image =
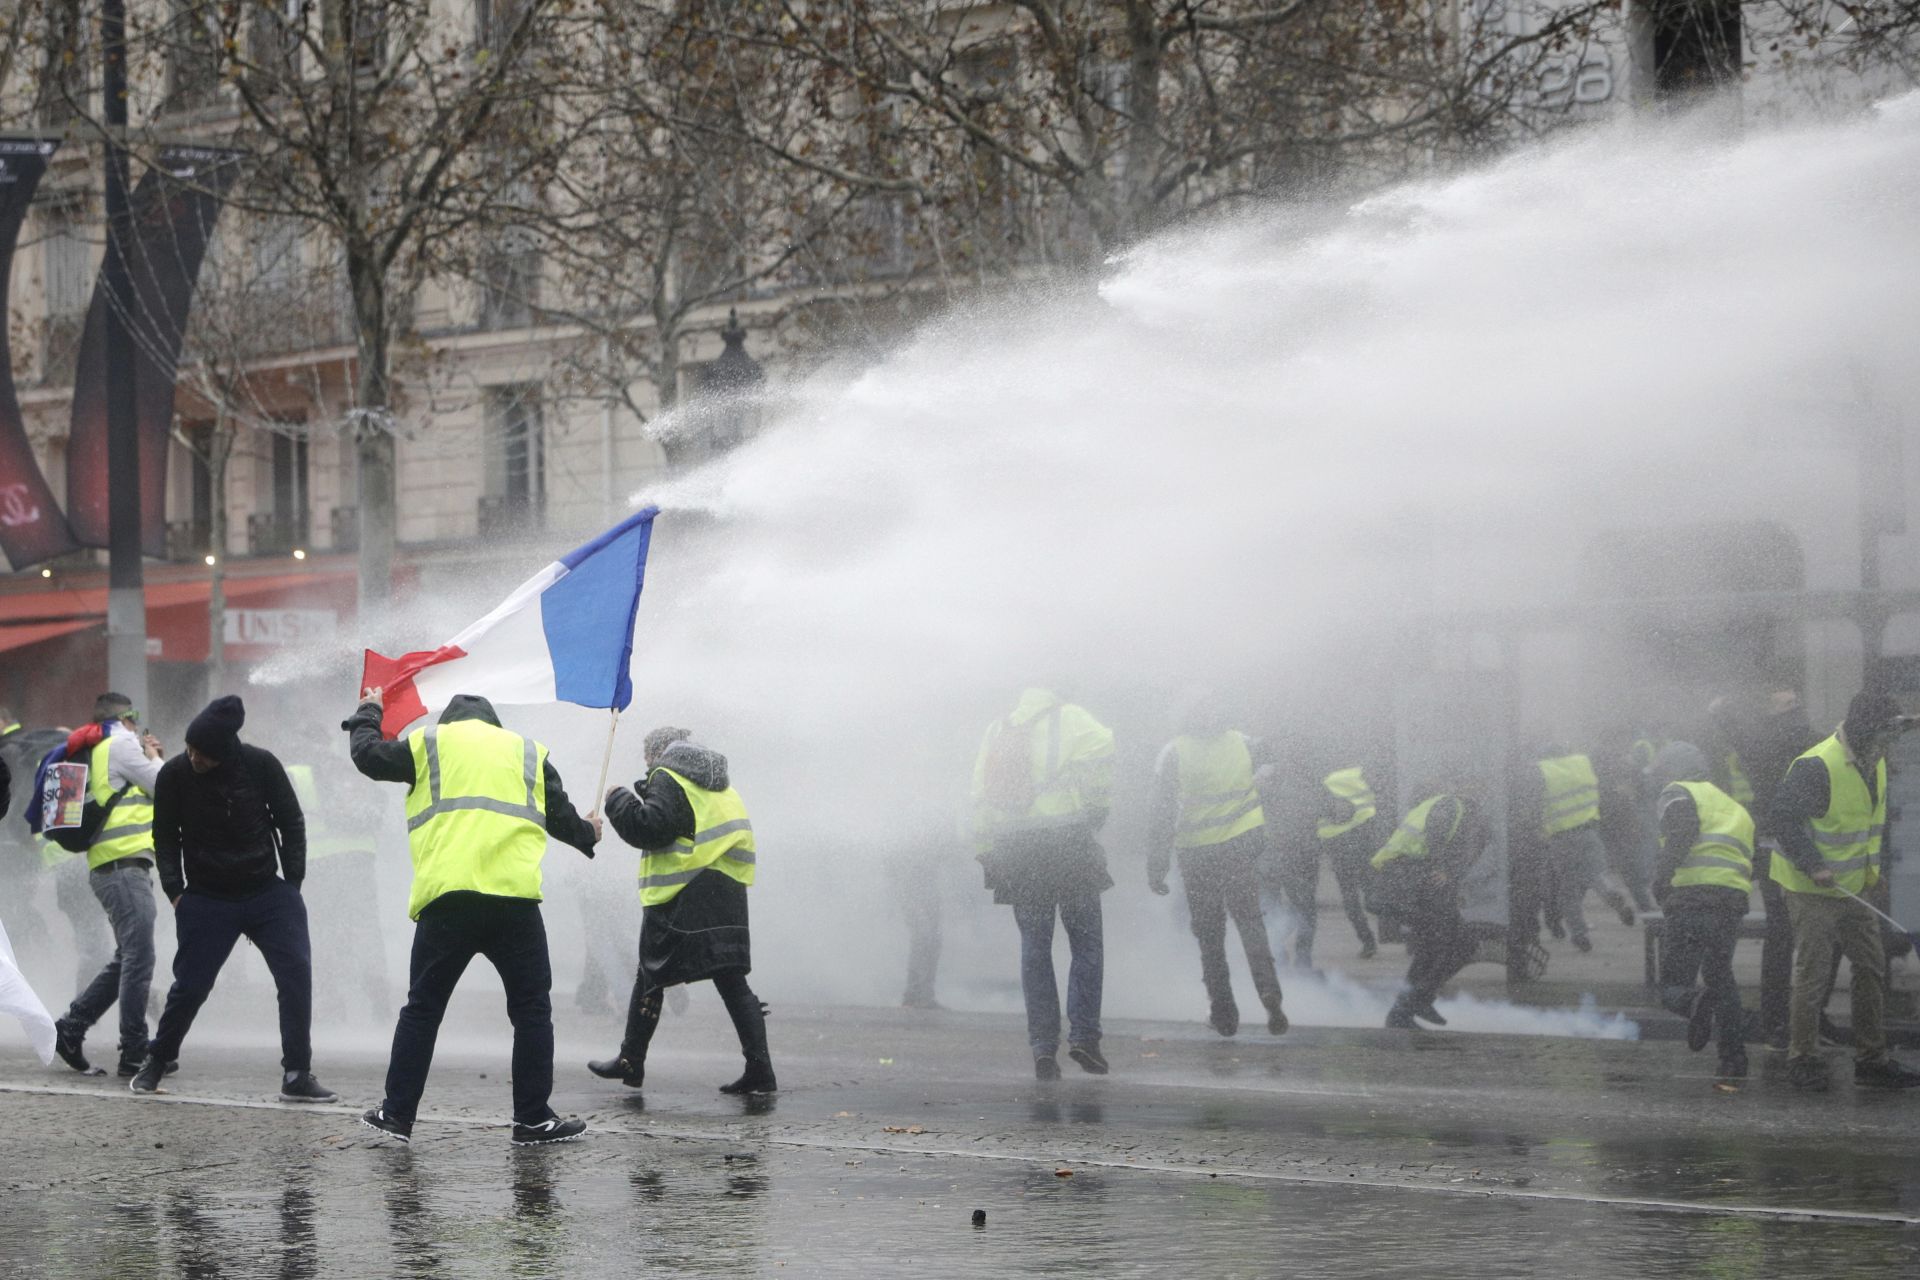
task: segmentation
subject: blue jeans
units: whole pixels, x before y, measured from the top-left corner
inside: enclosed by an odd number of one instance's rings
[[[1012,905],[1022,944],[1022,981],[1032,1051],[1036,1058],[1057,1055],[1060,1030],[1060,1004],[1052,950],[1056,909],[1067,936],[1071,957],[1067,993],[1069,1045],[1097,1046],[1101,1039],[1100,1015],[1103,977],[1103,928],[1099,892],[1090,889],[1061,895],[1059,902],[1017,901]]]
[[[177,1061],[182,1043],[239,938],[245,936],[260,950],[277,988],[283,1070],[304,1072],[311,1068],[311,958],[307,912],[298,888],[277,880],[271,886],[244,900],[225,900],[187,890],[180,896],[175,912],[177,943],[172,986],[150,1051],[163,1062]]]
[[[75,999],[63,1020],[84,1032],[98,1022],[117,1001],[120,1009],[119,1049],[122,1061],[139,1062],[148,1050],[147,1006],[155,960],[154,931],[156,908],[150,868],[145,861],[124,858],[88,872],[89,887],[107,915],[116,943],[111,960]]]

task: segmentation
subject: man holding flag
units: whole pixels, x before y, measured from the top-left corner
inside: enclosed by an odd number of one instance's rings
[[[393,659],[367,653],[362,702],[347,722],[354,765],[366,776],[409,786],[406,808],[414,874],[408,914],[416,921],[408,1000],[398,1019],[383,1104],[362,1117],[366,1125],[408,1142],[444,1010],[463,971],[475,955],[484,955],[500,973],[515,1031],[512,1071],[516,1146],[576,1139],[585,1122],[557,1117],[549,1105],[552,1081],[551,967],[542,915],[540,863],[549,837],[592,857],[602,820],[577,814],[543,745],[502,728],[492,700],[523,705],[564,701],[619,710],[632,700],[628,662],[655,508],[648,508],[535,574],[495,610],[439,648]],[[435,708],[444,708],[435,725],[400,732]]]

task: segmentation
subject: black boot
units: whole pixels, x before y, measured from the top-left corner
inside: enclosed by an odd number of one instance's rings
[[[743,979],[723,984],[716,982],[735,1027],[745,1060],[745,1070],[741,1078],[719,1087],[722,1093],[737,1095],[774,1093],[778,1088],[767,1043],[765,1010]]]
[[[625,1036],[619,1053],[611,1059],[589,1061],[588,1068],[594,1075],[607,1079],[617,1079],[630,1088],[643,1087],[645,1061],[650,1042],[661,1017],[663,994],[662,989],[642,987],[643,979],[637,979],[630,1001]]]
[[[636,1063],[622,1055],[611,1059],[591,1060],[587,1063],[588,1070],[596,1076],[606,1079],[616,1079],[630,1088],[642,1088],[644,1081],[644,1062]]]

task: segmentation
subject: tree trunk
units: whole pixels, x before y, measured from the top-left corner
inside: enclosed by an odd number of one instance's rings
[[[390,340],[387,281],[370,253],[349,249],[347,265],[355,312],[357,365],[352,424],[358,475],[358,616],[363,629],[383,613],[391,597],[391,579],[396,537],[396,448],[391,419]]]

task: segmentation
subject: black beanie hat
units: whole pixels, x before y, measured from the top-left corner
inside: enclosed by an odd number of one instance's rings
[[[1894,699],[1883,693],[1864,691],[1852,698],[1843,726],[1849,742],[1856,742],[1874,734],[1883,733],[1893,727],[1899,715],[1899,708]]]
[[[215,699],[191,721],[185,735],[186,744],[207,755],[220,760],[236,754],[239,744],[238,733],[245,720],[244,704],[238,696],[226,695]]]

